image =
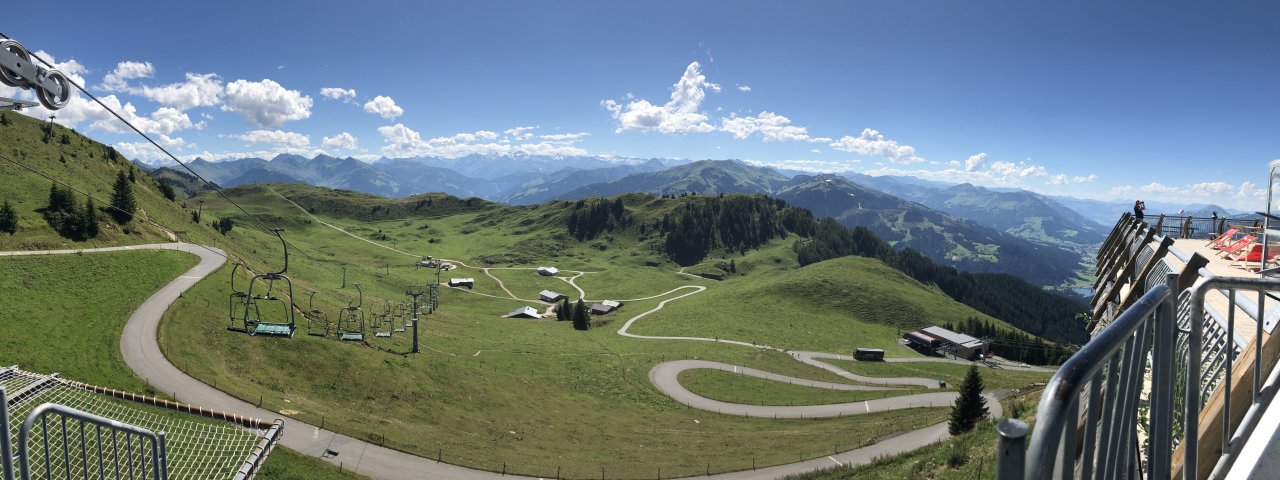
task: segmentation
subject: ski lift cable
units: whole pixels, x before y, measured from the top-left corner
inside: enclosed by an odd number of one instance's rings
[[[271,227],[230,198],[220,187],[206,179],[129,121],[90,92],[84,87],[72,79],[67,78],[67,82],[88,97],[154,146],[176,163],[193,175],[250,218],[265,230],[270,231]],[[332,275],[339,277],[338,273],[326,266],[302,249],[292,244],[288,244]],[[50,68],[55,68],[52,64],[33,52],[29,52],[31,56]],[[0,31],[0,36],[7,40],[13,39]]]

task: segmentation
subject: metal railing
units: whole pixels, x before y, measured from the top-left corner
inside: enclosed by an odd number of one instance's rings
[[[1166,479],[1173,474],[1175,446],[1182,448],[1183,479],[1204,478],[1201,466],[1215,465],[1209,478],[1220,478],[1231,466],[1279,387],[1274,352],[1263,355],[1263,324],[1266,293],[1280,290],[1280,280],[1213,276],[1206,270],[1200,270],[1201,278],[1180,296],[1173,295],[1178,284],[1178,274],[1166,274],[1164,284],[1155,285],[1059,369],[1043,392],[1029,448],[1024,455],[1026,423],[1008,418],[998,425],[1000,461],[996,476],[1001,479],[1142,477],[1141,470],[1148,470],[1147,478]],[[1235,343],[1237,307],[1256,320],[1251,363],[1243,367],[1252,370],[1252,376],[1234,379],[1237,357],[1247,353]],[[1148,361],[1151,365],[1147,458],[1143,459],[1137,436],[1138,408]],[[1215,326],[1214,315],[1204,299],[1216,290],[1227,298],[1225,330],[1212,339],[1206,337],[1206,325]],[[1221,435],[1221,456],[1201,460],[1200,440],[1215,434]],[[1232,396],[1251,393],[1247,411],[1232,407]],[[1257,293],[1257,301],[1241,301],[1240,292]],[[1223,350],[1204,358],[1205,345]],[[1268,388],[1262,389],[1263,371],[1271,372]],[[1200,425],[1202,414],[1221,425]]]
[[[165,435],[61,405],[46,403],[38,406],[30,412],[18,431],[16,456],[10,443],[7,391],[0,385],[0,426],[4,427],[0,434],[0,475],[5,480],[29,480],[34,476],[38,478],[150,479],[163,480],[168,478]],[[38,459],[33,468],[32,458]]]
[[[43,460],[41,478],[119,478],[166,480],[168,475],[164,432],[159,433],[61,405],[45,403],[32,410],[20,428],[18,438],[18,469],[21,480],[30,480],[32,476],[31,460],[34,454]],[[32,445],[36,440],[38,436],[39,444],[33,451]]]

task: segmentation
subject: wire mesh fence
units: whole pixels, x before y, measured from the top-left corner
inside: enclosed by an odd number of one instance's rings
[[[8,424],[4,431],[17,451],[25,450],[30,478],[129,478],[230,479],[253,473],[274,444],[278,425],[147,397],[139,396],[10,368],[0,370],[0,385],[7,391]],[[155,453],[144,436],[134,435],[64,415],[49,415],[40,410],[42,405],[60,405],[87,414],[163,435],[165,475],[155,473]],[[23,423],[31,417],[33,422],[25,439],[19,438]]]

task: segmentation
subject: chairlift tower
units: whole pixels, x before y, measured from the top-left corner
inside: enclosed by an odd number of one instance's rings
[[[419,321],[418,314],[418,306],[419,298],[426,293],[426,289],[422,286],[405,286],[405,293],[413,298],[412,319],[413,336],[412,353],[420,353],[419,342],[419,334],[418,325]]]

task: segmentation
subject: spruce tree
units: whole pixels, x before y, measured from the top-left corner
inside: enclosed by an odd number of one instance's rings
[[[84,210],[80,212],[79,227],[79,233],[84,239],[95,238],[99,233],[99,224],[97,218],[97,209],[92,197],[87,198]]]
[[[556,308],[557,321],[566,321],[571,319],[572,313],[571,308],[567,299],[568,298],[563,298],[561,304]]]
[[[12,206],[8,199],[6,199],[0,209],[0,232],[8,233],[12,235],[17,231],[18,218],[16,210]]]
[[[981,376],[976,365],[972,365],[959,387],[959,396],[954,404],[951,419],[948,425],[949,431],[953,436],[972,430],[976,424],[988,415],[988,410],[985,400],[981,395],[983,384]]]
[[[130,222],[133,218],[137,207],[130,182],[123,170],[119,171],[115,182],[111,202],[111,215],[118,223],[123,224]]]
[[[574,308],[572,318],[574,328],[578,330],[588,330],[590,326],[589,316],[583,300],[579,299]]]

